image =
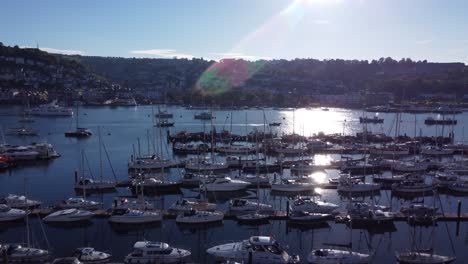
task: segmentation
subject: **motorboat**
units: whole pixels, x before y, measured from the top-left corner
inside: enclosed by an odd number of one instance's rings
[[[249,263],[249,256],[251,253],[251,263],[262,264],[275,264],[298,263],[300,258],[291,256],[286,252],[276,240],[271,237],[265,236],[251,236],[248,240],[220,245],[207,249],[207,254],[214,256],[216,260],[221,261],[227,261],[225,260],[235,261],[243,263]]]
[[[182,177],[180,181],[181,185],[185,187],[199,187],[201,183],[207,179],[220,177],[224,177],[222,176],[211,174],[201,174],[197,173],[185,172]]]
[[[396,183],[392,185],[392,192],[398,193],[401,194],[428,194],[432,193],[433,189],[433,185],[422,182],[420,182],[410,181],[406,180],[399,183]]]
[[[110,190],[115,189],[116,185],[116,183],[115,182],[107,181],[96,181],[92,179],[88,178],[80,178],[75,184],[75,190],[86,190],[95,191]]]
[[[272,205],[259,203],[247,200],[248,199],[231,199],[229,203],[229,210],[233,212],[257,211],[260,212],[269,212],[273,211],[273,207],[271,206]]]
[[[74,111],[70,108],[63,107],[59,105],[58,106],[57,100],[55,100],[48,104],[38,105],[40,106],[25,111],[27,114],[41,116],[72,116]]]
[[[215,118],[211,112],[202,112],[194,115],[194,119],[206,120],[210,120]]]
[[[96,251],[94,248],[90,247],[84,247],[80,248],[77,248],[74,252],[75,257],[81,262],[84,263],[104,263],[109,262],[112,256],[109,254],[104,252]]]
[[[212,211],[216,210],[217,205],[204,200],[186,199],[182,199],[177,201],[169,208],[169,211],[176,212],[187,212],[192,210],[192,209],[204,211]]]
[[[134,160],[128,162],[128,166],[129,170],[160,170],[165,168],[167,169],[174,166],[176,164],[174,161],[167,159],[163,159],[153,155],[154,156],[149,156],[137,158],[138,159]]]
[[[7,258],[9,262],[7,263],[42,263],[46,261],[51,257],[48,251],[36,248],[29,247],[25,247],[19,244],[5,244],[0,248],[0,252],[5,253]],[[1,251],[4,250],[4,252]]]
[[[396,258],[399,263],[406,264],[447,264],[452,262],[456,259],[455,257],[438,255],[431,252],[413,251],[409,251],[405,252],[396,252]]]
[[[93,217],[93,213],[89,211],[76,209],[72,208],[74,209],[67,209],[54,212],[50,214],[43,218],[43,221],[47,223],[66,223],[77,222],[86,221]]]
[[[362,225],[368,227],[374,225],[380,225],[393,224],[395,217],[394,213],[370,208],[372,209],[368,209],[354,210],[348,211],[348,218],[350,222],[354,225]]]
[[[25,212],[27,211],[16,209],[10,208],[9,206],[4,204],[0,204],[0,223],[5,222],[21,220],[25,218],[27,213]]]
[[[158,212],[127,209],[114,209],[110,218],[109,219],[109,223],[132,224],[136,224],[149,223],[158,222],[162,221],[162,215]]]
[[[314,213],[325,213],[323,214],[331,213],[339,208],[339,206],[335,204],[321,201],[316,201],[309,197],[306,197],[300,196],[296,198],[291,206],[292,211],[302,211]]]
[[[79,209],[94,210],[98,209],[101,205],[101,203],[90,200],[80,197],[72,197],[62,201],[58,206],[59,207],[63,209]]]
[[[182,263],[188,261],[191,255],[190,251],[178,248],[174,248],[163,242],[138,241],[134,245],[133,252],[126,256],[124,260],[125,264],[135,264],[172,263]]]
[[[270,186],[272,191],[285,192],[312,192],[316,186],[316,184],[307,182],[302,182],[297,180],[291,179],[282,179],[284,180],[280,183],[274,183]]]
[[[192,210],[186,211],[180,214],[176,217],[176,223],[183,224],[203,224],[208,223],[219,222],[223,220],[225,215],[221,212],[204,211],[200,211],[193,209]]]
[[[65,132],[65,137],[71,137],[82,138],[89,137],[93,134],[91,130],[87,128],[79,127],[78,127],[74,130],[72,130]]]
[[[209,192],[220,192],[227,191],[225,192],[234,191],[238,191],[246,189],[250,184],[250,183],[243,181],[238,180],[234,180],[228,177],[223,177],[225,178],[217,178],[205,180],[205,182],[203,183],[201,188]]]
[[[23,209],[34,208],[38,207],[42,204],[40,201],[27,199],[25,196],[10,194],[0,199],[0,203],[3,203],[7,205],[12,208]]]
[[[366,264],[370,263],[371,259],[369,254],[365,254],[349,250],[327,249],[315,249],[308,255],[307,260],[309,264],[333,264],[337,263],[344,264]]]
[[[34,143],[32,144],[27,146],[31,151],[35,151],[39,153],[38,154],[37,158],[42,159],[48,159],[60,157],[60,154],[53,148],[52,144],[48,143]]]
[[[38,134],[37,130],[31,128],[25,127],[19,127],[15,128],[9,128],[6,132],[7,135],[26,136],[37,136]]]
[[[3,154],[12,158],[18,161],[32,160],[36,160],[39,156],[39,152],[28,148],[23,146],[17,146],[19,147],[15,147],[7,149]]]
[[[313,224],[322,223],[332,219],[333,218],[331,214],[314,213],[303,211],[292,211],[288,217],[288,219],[291,223],[306,224]]]
[[[346,206],[349,213],[350,212],[355,212],[364,213],[370,210],[376,210],[385,211],[389,211],[391,207],[376,204],[372,204],[374,205],[368,203],[357,201],[352,201],[351,203]]]

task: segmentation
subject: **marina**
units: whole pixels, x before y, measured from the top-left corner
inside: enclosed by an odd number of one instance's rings
[[[163,112],[151,106],[99,107],[79,106],[79,123],[92,133],[84,137],[68,137],[63,133],[78,128],[76,116],[35,116],[35,122],[27,125],[39,133],[35,138],[3,133],[0,160],[5,166],[0,172],[0,203],[6,204],[0,210],[8,216],[9,208],[17,208],[23,212],[11,211],[10,215],[17,221],[0,221],[1,245],[17,243],[51,252],[46,260],[39,254],[40,263],[73,256],[76,249],[90,257],[102,255],[102,263],[135,263],[143,257],[136,253],[153,247],[183,263],[212,263],[233,253],[214,250],[232,241],[247,241],[256,247],[280,247],[270,250],[286,251],[289,257],[283,263],[312,263],[326,255],[366,259],[370,263],[396,263],[394,252],[400,252],[399,258],[404,259],[411,255],[412,242],[408,235],[418,231],[420,247],[432,246],[424,242],[433,239],[437,256],[458,263],[463,263],[468,232],[468,198],[464,183],[468,170],[464,157],[468,148],[465,144],[464,124],[468,122],[468,113],[456,114],[457,124],[425,126],[427,117],[438,118],[436,113],[405,113],[398,117],[393,113],[377,113],[384,122],[361,122],[362,110],[331,108],[324,112],[321,108],[218,110],[206,112],[213,118],[195,119],[199,111],[177,106],[167,106]],[[3,130],[16,126],[22,115],[22,107],[0,108],[0,118]],[[155,126],[161,118],[170,116],[174,127]],[[351,251],[343,250],[342,245],[352,243]],[[272,120],[282,120],[279,126],[270,126]],[[169,250],[178,250],[185,254],[171,255]],[[250,261],[247,253],[238,260]],[[423,211],[433,205],[436,211]],[[396,118],[402,120],[396,128]],[[431,255],[417,255],[425,258]]]

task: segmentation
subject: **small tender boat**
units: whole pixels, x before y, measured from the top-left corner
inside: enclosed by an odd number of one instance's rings
[[[81,264],[84,262],[80,262],[77,258],[73,257],[66,257],[64,258],[57,258],[52,261],[52,264]]]
[[[251,253],[251,263],[262,264],[276,264],[299,263],[299,258],[291,256],[284,250],[278,242],[271,237],[263,236],[252,236],[250,239],[238,242],[219,245],[208,249],[207,253],[215,257],[219,261],[227,261],[225,260],[235,261],[243,263],[249,263],[249,256]]]
[[[162,120],[158,122],[154,125],[157,127],[170,127],[174,126],[175,123],[167,120]]]
[[[104,263],[108,262],[111,258],[112,257],[110,254],[98,251],[91,247],[85,247],[81,248],[77,248],[74,253],[75,257],[77,257],[77,259],[83,263]]]
[[[210,120],[215,118],[211,112],[202,112],[198,114],[196,114],[194,115],[194,119],[206,120]]]
[[[50,214],[43,218],[43,221],[47,223],[61,223],[88,221],[93,215],[93,213],[88,211],[75,209],[64,209],[66,210],[61,210]]]
[[[189,259],[191,255],[190,251],[178,248],[174,248],[163,242],[138,241],[134,245],[134,251],[125,257],[124,262],[127,264],[146,264],[159,263],[163,264],[168,263],[184,263]]]
[[[10,208],[9,206],[4,204],[0,204],[0,223],[4,222],[15,221],[20,220],[25,218],[26,214],[27,213],[23,210],[15,209]]]
[[[202,211],[198,211],[194,209],[191,210],[180,214],[176,217],[176,223],[185,224],[203,224],[208,223],[219,222],[223,220],[225,215],[221,212]]]
[[[217,205],[209,202],[205,200],[195,200],[183,199],[175,202],[169,209],[170,211],[177,212],[187,212],[193,209],[197,210],[206,211],[212,211],[216,210]]]
[[[132,224],[136,224],[149,223],[158,222],[162,221],[162,215],[157,212],[145,211],[125,209],[115,209],[109,219],[109,223]]]
[[[267,211],[271,211],[273,210],[272,205],[259,203],[247,200],[248,199],[231,199],[229,203],[229,210],[235,212],[256,211],[263,212]]]
[[[447,264],[452,262],[456,259],[455,257],[438,255],[431,252],[407,251],[409,252],[396,252],[396,258],[399,263],[404,264]]]
[[[339,264],[337,263],[344,264],[366,264],[370,263],[370,255],[356,252],[349,250],[350,251],[345,250],[329,249],[315,249],[308,255],[307,259],[308,263],[313,264]]]
[[[360,124],[361,123],[371,123],[373,124],[384,123],[384,119],[383,118],[379,118],[376,116],[372,117],[374,118],[364,117],[359,117]]]
[[[273,122],[268,124],[270,125],[268,126],[272,127],[276,127],[281,125],[281,122]]]
[[[157,111],[159,112],[155,114],[156,119],[157,118],[166,119],[173,118],[173,114],[166,111],[167,110],[163,110],[161,111]]]

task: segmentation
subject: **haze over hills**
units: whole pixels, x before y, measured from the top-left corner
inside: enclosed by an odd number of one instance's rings
[[[381,58],[373,61],[332,59],[328,60],[303,59],[287,60],[266,60],[248,61],[240,59],[225,59],[218,62],[201,59],[175,59],[123,58],[51,54],[37,49],[10,47],[0,45],[0,86],[4,100],[11,99],[11,91],[20,92],[14,96],[27,92],[35,95],[33,100],[44,100],[57,98],[100,101],[115,97],[133,97],[142,103],[160,100],[188,103],[201,102],[208,104],[231,105],[253,105],[294,104],[305,105],[313,103],[344,105],[374,104],[388,102],[390,97],[412,99],[429,94],[449,94],[456,98],[468,93],[468,68],[462,63],[436,63],[407,59],[395,60],[391,58]]]

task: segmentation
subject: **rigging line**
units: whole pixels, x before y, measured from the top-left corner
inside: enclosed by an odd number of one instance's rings
[[[108,153],[107,149],[103,141],[102,144],[101,142],[103,148],[106,155],[107,161],[108,159],[109,165],[110,167],[115,180],[117,183],[117,178],[113,167],[110,159]]]
[[[453,253],[455,254],[455,249],[454,245],[453,240],[449,231],[447,222],[444,223],[444,224],[448,235],[451,247]],[[443,215],[445,215],[445,213],[443,209],[442,202],[440,196],[441,195],[436,194],[437,197],[439,201],[441,210]]]
[[[86,163],[87,166],[92,179],[94,179],[94,176],[90,167],[90,164],[88,159],[87,156],[83,150],[83,153]],[[84,169],[83,171],[83,176],[84,174]]]
[[[50,244],[45,231],[42,221],[39,221],[41,227],[42,233],[43,231],[44,238],[46,242],[47,248],[50,249],[51,249]],[[37,213],[37,217],[40,219],[39,213]]]

